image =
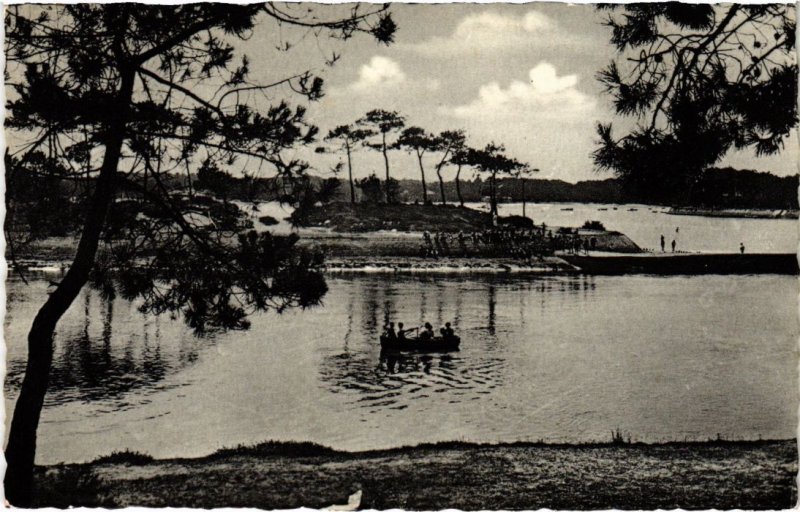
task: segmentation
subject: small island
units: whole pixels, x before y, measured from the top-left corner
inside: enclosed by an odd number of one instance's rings
[[[580,270],[556,254],[561,252],[598,251],[621,253],[642,253],[641,249],[624,234],[607,230],[597,225],[570,228],[535,224],[531,219],[519,216],[499,217],[495,221],[489,213],[451,205],[411,204],[388,204],[378,208],[368,203],[334,203],[316,205],[303,215],[302,246],[325,254],[328,271],[378,270],[405,272],[504,272],[508,271],[550,273],[576,272]],[[292,218],[296,220],[300,216],[295,212]]]
[[[302,224],[300,246],[325,255],[325,267],[328,272],[470,273],[519,273],[552,274],[580,273],[614,275],[637,273],[661,275],[680,274],[753,274],[768,273],[798,275],[797,258],[792,254],[744,254],[656,253],[642,249],[623,233],[606,229],[600,222],[588,220],[580,226],[552,226],[537,224],[530,218],[521,216],[493,217],[487,212],[454,205],[412,204],[381,204],[379,209],[368,203],[332,202],[313,206],[301,215],[296,210],[289,220]]]

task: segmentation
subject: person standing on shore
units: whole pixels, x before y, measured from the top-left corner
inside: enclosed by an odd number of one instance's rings
[[[740,253],[743,254],[744,254],[745,250],[745,247],[742,241],[740,244]]]
[[[665,252],[665,238],[663,234],[660,237],[661,252]]]
[[[673,239],[671,245],[672,252],[674,253],[676,249],[676,241],[677,240]]]

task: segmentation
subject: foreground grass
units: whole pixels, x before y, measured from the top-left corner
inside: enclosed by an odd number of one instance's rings
[[[37,506],[168,507],[255,507],[265,509],[306,507],[319,508],[347,501],[347,496],[360,488],[363,492],[361,508],[446,509],[653,509],[786,509],[796,504],[797,449],[795,441],[672,443],[656,445],[618,444],[567,446],[532,444],[483,445],[450,443],[349,454],[307,443],[275,443],[225,450],[204,458],[156,460],[134,453],[115,454],[88,464],[39,467],[37,471]]]

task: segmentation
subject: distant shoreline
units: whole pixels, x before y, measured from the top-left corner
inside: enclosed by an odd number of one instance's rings
[[[701,216],[708,217],[733,218],[760,219],[796,219],[800,218],[800,211],[796,210],[773,210],[751,209],[702,208],[698,207],[674,207],[664,211],[666,213],[672,215]]]
[[[330,203],[315,206],[303,213],[304,228],[299,229],[297,247],[325,255],[325,262],[320,268],[329,273],[426,273],[447,274],[508,273],[542,275],[551,274],[652,274],[656,275],[743,274],[798,274],[796,257],[791,254],[745,254],[653,253],[645,252],[625,234],[607,230],[599,223],[570,228],[549,226],[548,236],[543,236],[543,228],[533,226],[530,219],[514,216],[493,219],[488,213],[454,206],[397,204],[377,206],[368,204]],[[75,237],[54,237],[37,241],[16,253],[20,267],[33,271],[59,272],[68,267],[77,243]],[[508,228],[503,239],[493,231],[493,221],[503,222]],[[581,246],[580,254],[570,254],[562,249],[567,246]],[[699,210],[691,209],[679,214],[696,214]],[[529,230],[529,238],[518,234]]]
[[[266,443],[256,446],[223,450],[203,458],[154,460],[146,455],[124,452],[88,463],[37,467],[37,507],[52,506],[62,508],[69,505],[114,508],[132,505],[151,507],[254,507],[264,509],[321,508],[334,504],[345,504],[349,495],[362,490],[360,508],[426,510],[453,508],[465,510],[550,508],[555,509],[791,509],[797,500],[797,449],[795,440],[674,442],[661,444],[617,443],[573,445],[551,445],[540,443],[481,444],[454,442],[363,452],[341,452],[310,443]]]

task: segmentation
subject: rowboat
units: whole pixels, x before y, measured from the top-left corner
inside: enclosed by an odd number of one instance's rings
[[[453,351],[458,350],[460,343],[460,337],[455,335],[444,337],[437,337],[427,340],[421,340],[418,338],[407,338],[402,340],[396,339],[391,339],[382,335],[380,341],[382,349],[398,351],[431,352]]]

